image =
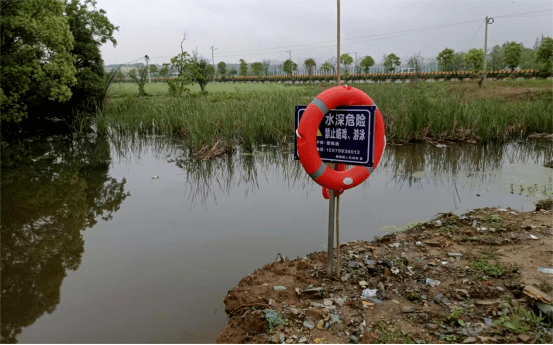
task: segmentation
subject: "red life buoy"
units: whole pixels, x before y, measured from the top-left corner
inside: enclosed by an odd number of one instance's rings
[[[320,123],[328,111],[340,106],[363,105],[374,105],[374,101],[369,96],[359,89],[349,86],[336,86],[321,92],[306,108],[300,121],[297,132],[297,149],[299,158],[306,172],[321,186],[337,191],[342,191],[357,186],[369,177],[380,161],[386,144],[384,124],[380,110],[377,108],[375,113],[374,144],[373,167],[357,166],[345,171],[337,171],[325,165],[322,161],[317,150],[316,141],[317,132]]]
[[[322,187],[322,194],[325,200],[326,199],[330,199],[330,191],[328,188],[324,187]],[[338,163],[337,165],[336,163],[334,170],[339,171],[345,171],[346,169],[346,165],[342,163]],[[339,195],[342,195],[344,192],[344,190],[340,190],[342,191],[339,191]]]

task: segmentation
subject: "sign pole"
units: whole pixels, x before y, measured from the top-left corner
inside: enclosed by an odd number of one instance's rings
[[[328,239],[327,267],[327,276],[329,279],[332,275],[333,255],[334,234],[335,222],[335,198],[336,194],[334,190],[330,190],[329,207]],[[337,85],[340,85],[340,0],[337,0]],[[333,162],[330,166],[332,168],[336,167]]]

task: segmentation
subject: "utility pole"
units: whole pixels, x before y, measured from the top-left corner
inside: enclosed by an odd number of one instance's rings
[[[149,64],[149,56],[147,55],[145,55],[146,65],[147,63],[148,78],[148,82],[151,83],[150,73]]]
[[[486,15],[485,22],[486,20],[485,33],[484,52],[483,71],[483,75],[482,84],[485,88],[486,84],[486,79],[487,59],[487,44],[488,28],[488,24],[493,24],[494,20],[493,18],[488,18]]]
[[[216,69],[215,71],[214,56],[214,50],[218,49],[213,46],[212,45],[210,49],[212,50],[212,62],[214,70],[213,80],[214,82],[215,73]]]
[[[340,0],[337,0],[337,85],[340,85]],[[331,194],[332,196],[332,192],[331,190]]]

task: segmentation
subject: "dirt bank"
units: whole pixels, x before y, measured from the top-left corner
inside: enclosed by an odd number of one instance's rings
[[[229,292],[224,301],[229,322],[216,339],[218,343],[471,343],[552,343],[551,326],[553,275],[539,272],[538,267],[553,268],[553,213],[550,203],[537,205],[537,211],[524,213],[508,209],[491,208],[475,210],[464,215],[442,214],[426,223],[418,225],[404,232],[387,235],[370,242],[356,241],[341,245],[341,264],[339,278],[326,279],[326,253],[315,253],[292,261],[284,259],[267,265],[244,278]]]

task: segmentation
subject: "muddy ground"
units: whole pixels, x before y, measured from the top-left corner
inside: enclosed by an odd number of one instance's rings
[[[319,252],[294,260],[282,259],[267,265],[244,278],[227,295],[224,302],[229,321],[217,338],[218,343],[493,343],[553,343],[551,324],[553,313],[552,297],[553,275],[539,272],[538,267],[553,268],[553,213],[550,202],[537,205],[535,212],[520,212],[510,209],[487,208],[475,210],[463,215],[443,214],[403,232],[386,235],[371,242],[357,241],[342,244],[340,272],[334,272],[332,280],[326,276],[326,253]]]

